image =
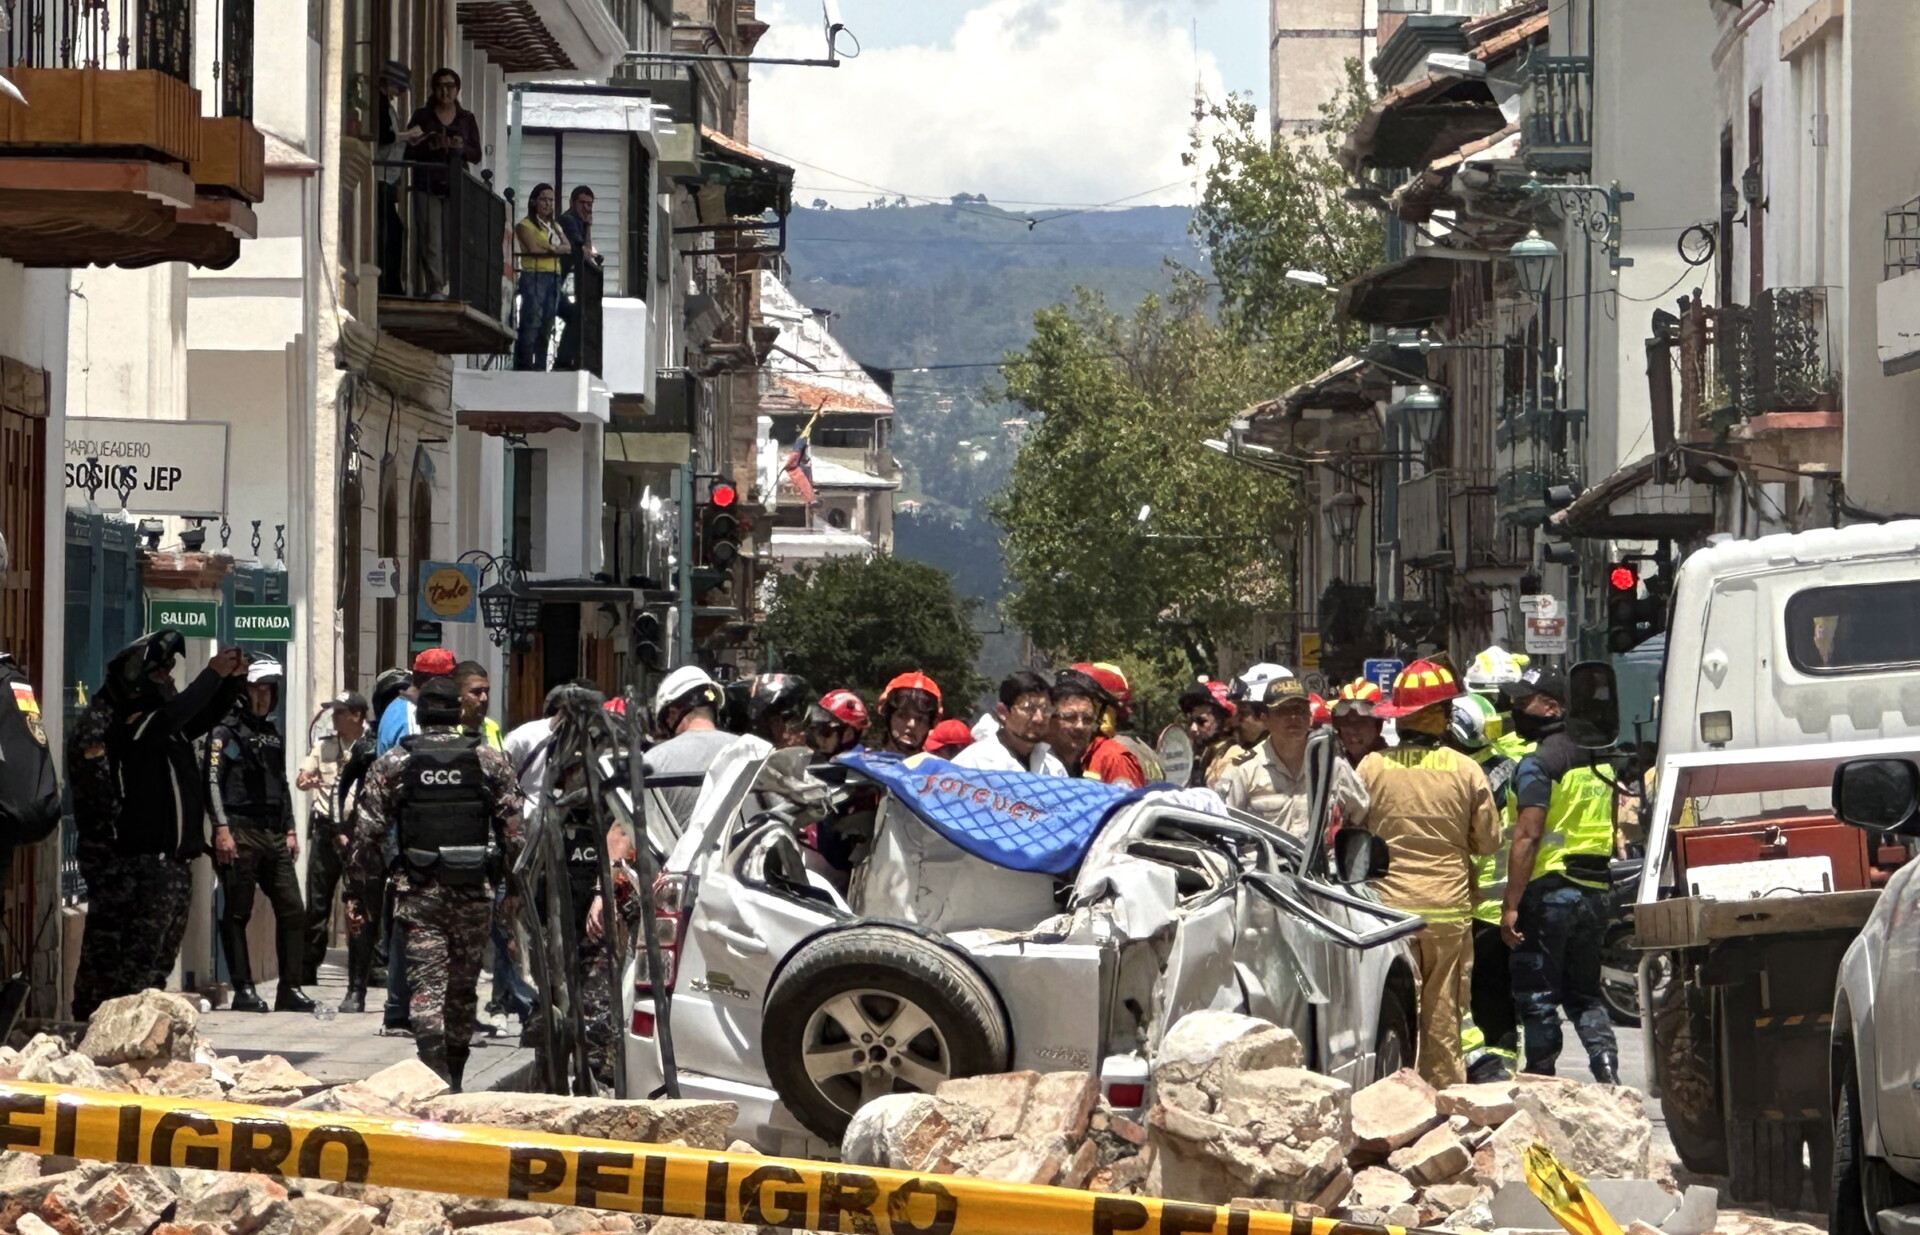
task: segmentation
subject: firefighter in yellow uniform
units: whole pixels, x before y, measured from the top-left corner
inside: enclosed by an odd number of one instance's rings
[[[1509,951],[1500,934],[1500,913],[1506,878],[1506,866],[1517,809],[1511,783],[1520,759],[1533,750],[1533,745],[1508,732],[1494,702],[1473,688],[1452,700],[1448,744],[1475,760],[1487,777],[1501,821],[1501,844],[1494,854],[1473,857],[1475,896],[1472,927],[1473,961],[1470,1010],[1462,1021],[1462,1052],[1470,1084],[1505,1080],[1517,1069],[1519,1023],[1511,988]]]
[[[1451,700],[1462,692],[1458,682],[1445,666],[1421,659],[1408,665],[1394,682],[1391,701],[1378,707],[1377,714],[1396,719],[1400,745],[1366,758],[1359,769],[1372,802],[1366,826],[1389,847],[1389,872],[1375,887],[1385,904],[1419,914],[1428,924],[1414,939],[1421,975],[1418,1071],[1436,1089],[1465,1081],[1460,1035],[1461,1017],[1469,1002],[1471,966],[1472,858],[1494,852],[1499,842],[1499,817],[1485,775],[1472,759],[1442,744],[1449,724]]]
[[[1523,1029],[1526,1073],[1553,1075],[1562,1044],[1560,1013],[1564,1009],[1588,1055],[1591,1074],[1600,1083],[1618,1084],[1618,1047],[1601,992],[1601,950],[1609,918],[1610,865],[1614,847],[1613,818],[1614,788],[1595,768],[1592,756],[1564,732],[1563,715],[1567,697],[1564,677],[1556,670],[1541,670],[1505,686],[1518,734],[1539,744],[1519,765],[1514,780],[1518,808],[1502,905],[1501,930],[1511,951],[1512,988]]]

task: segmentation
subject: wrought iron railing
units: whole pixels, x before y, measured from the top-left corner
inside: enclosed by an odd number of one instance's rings
[[[218,55],[221,116],[251,118],[253,107],[254,0],[223,0]]]
[[[454,157],[445,162],[375,161],[376,176],[394,189],[395,210],[378,215],[380,253],[396,256],[403,266],[393,299],[461,302],[499,322],[507,308],[502,275],[508,212],[506,200],[492,190],[490,171],[477,175]]]
[[[511,362],[516,369],[602,372],[604,265],[587,262],[571,262],[563,260],[557,310],[540,339],[531,340],[530,364],[517,351]],[[516,289],[502,322],[517,333],[529,310],[527,290],[518,276],[525,272],[526,255],[515,259]],[[487,357],[482,367],[498,367],[503,357]]]
[[[0,67],[131,69],[153,69],[191,85],[193,21],[192,0],[11,0],[0,14],[0,26],[4,26],[4,58]]]
[[[1593,115],[1592,89],[1593,71],[1590,57],[1534,57],[1528,69],[1525,110],[1521,125],[1523,156],[1528,166],[1543,170],[1573,172],[1590,171]]]
[[[1883,280],[1897,278],[1904,274],[1920,269],[1920,196],[1885,212],[1883,270]]]
[[[1798,410],[1836,410],[1839,388],[1828,324],[1828,288],[1769,288],[1747,311],[1742,344],[1737,350],[1739,361],[1735,405],[1745,415]]]

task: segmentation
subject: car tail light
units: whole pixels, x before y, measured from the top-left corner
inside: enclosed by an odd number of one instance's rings
[[[675,985],[680,944],[686,876],[677,874],[663,874],[656,881],[653,888],[654,928],[661,954],[662,982],[666,990],[671,991]],[[652,995],[652,974],[644,947],[637,957],[635,985],[636,1007],[632,1031],[639,1036],[651,1036],[653,1015],[639,1011],[638,1002]],[[645,1032],[640,1028],[642,1015],[647,1019]]]
[[[632,1015],[631,1031],[634,1036],[651,1039],[654,1035],[655,1018],[653,1013],[636,1007]]]
[[[1109,1107],[1117,1109],[1126,1108],[1136,1108],[1144,1104],[1145,1094],[1145,1085],[1140,1083],[1112,1083],[1107,1086],[1107,1103]]]

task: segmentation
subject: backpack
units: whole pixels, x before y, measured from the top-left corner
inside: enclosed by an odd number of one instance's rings
[[[10,656],[0,655],[0,846],[29,845],[45,839],[55,831],[61,819],[60,792],[39,706],[32,687]]]

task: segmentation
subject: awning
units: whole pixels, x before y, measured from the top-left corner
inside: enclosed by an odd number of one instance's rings
[[[1551,527],[1573,537],[1630,540],[1684,539],[1706,534],[1713,527],[1713,496],[1710,489],[1676,472],[1677,479],[1666,484],[1655,480],[1658,456],[1649,455],[1614,471],[1585,492],[1569,506],[1548,517]]]
[[[601,0],[461,0],[456,9],[463,36],[506,74],[525,77],[559,77],[601,80],[611,78],[629,50],[626,36]]]
[[[1456,261],[1445,258],[1419,254],[1377,266],[1342,286],[1339,299],[1340,313],[1352,320],[1382,326],[1422,326],[1445,317],[1450,309]]]
[[[681,179],[693,181],[700,190],[697,203],[704,227],[723,224],[728,218],[753,219],[772,211],[783,218],[792,210],[793,168],[716,130],[703,126],[701,130],[701,158],[699,175]]]

